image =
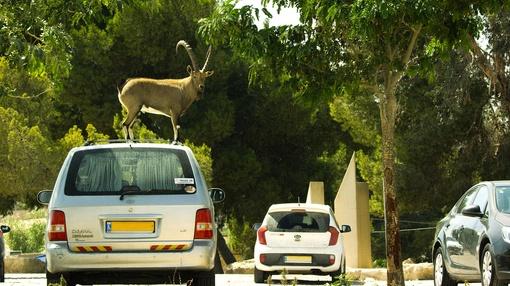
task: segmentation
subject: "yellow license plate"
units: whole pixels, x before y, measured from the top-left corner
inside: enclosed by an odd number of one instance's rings
[[[123,233],[127,232],[142,233],[154,233],[155,227],[155,221],[106,221],[106,233],[118,233],[122,232]]]
[[[286,256],[284,257],[285,263],[304,263],[308,264],[312,263],[312,257],[310,256]]]

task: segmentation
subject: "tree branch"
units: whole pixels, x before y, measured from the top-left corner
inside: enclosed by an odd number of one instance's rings
[[[7,95],[7,96],[12,98],[21,99],[33,99],[38,97],[50,91],[52,89],[48,89],[44,91],[39,93],[40,94],[37,94],[33,96],[23,96]]]
[[[488,61],[488,60],[485,50],[484,52],[471,34],[468,34],[468,38],[470,46],[477,64],[486,76],[493,82],[497,82],[497,75],[494,70],[493,68]]]
[[[413,28],[412,29],[413,33],[411,37],[411,39],[407,47],[406,52],[403,57],[402,60],[403,65],[407,68],[407,66],[409,62],[413,51],[416,45],[416,42],[420,32],[421,32],[422,24],[419,24],[417,27]]]

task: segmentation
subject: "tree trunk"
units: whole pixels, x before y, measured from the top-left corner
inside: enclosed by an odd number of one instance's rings
[[[383,94],[381,94],[381,100],[379,106],[380,110],[382,133],[383,171],[384,176],[383,183],[384,199],[385,221],[386,247],[387,269],[387,286],[404,286],[403,269],[401,259],[401,251],[399,219],[397,201],[395,187],[395,151],[394,140],[397,108],[398,104],[395,94],[395,89],[396,85],[392,84],[391,76]]]

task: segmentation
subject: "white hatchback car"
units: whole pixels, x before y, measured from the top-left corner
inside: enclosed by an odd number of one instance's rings
[[[331,275],[333,280],[345,272],[345,255],[341,233],[351,232],[351,228],[347,225],[338,226],[330,207],[326,205],[314,204],[290,203],[292,204],[275,204],[270,207],[261,225],[257,231],[257,239],[254,251],[255,268],[254,273],[254,279],[256,283],[263,283],[270,274],[284,271],[288,273],[319,274]]]
[[[38,198],[40,202],[48,204],[49,216],[46,238],[47,284],[59,283],[62,276],[67,281],[66,285],[74,285],[78,283],[108,283],[157,282],[185,282],[192,279],[192,285],[203,286],[212,286],[216,283],[214,271],[217,239],[217,226],[215,222],[213,202],[221,202],[225,193],[219,189],[208,190],[200,168],[190,148],[178,145],[123,142],[125,143],[90,145],[72,149],[64,162],[53,190],[40,192]]]

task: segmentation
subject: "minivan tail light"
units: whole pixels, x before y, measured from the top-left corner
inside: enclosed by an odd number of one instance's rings
[[[213,237],[213,227],[211,211],[209,209],[205,208],[206,209],[201,209],[197,210],[196,215],[195,226],[194,239],[212,239]]]
[[[338,240],[339,232],[335,227],[330,226],[328,230],[328,233],[329,231],[331,235],[330,237],[329,246],[336,245]]]
[[[257,233],[259,242],[262,245],[267,245],[267,243],[266,239],[265,234],[267,231],[268,230],[266,226],[262,226],[258,229]]]
[[[49,222],[48,237],[49,241],[67,241],[65,215],[63,211],[55,210],[54,210],[50,212],[49,218]]]

